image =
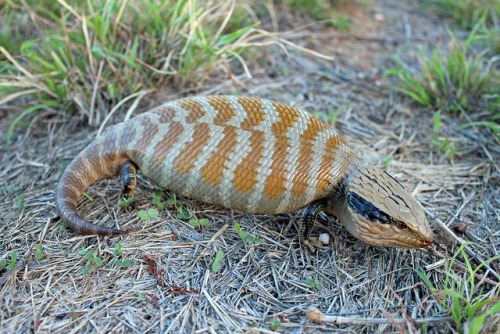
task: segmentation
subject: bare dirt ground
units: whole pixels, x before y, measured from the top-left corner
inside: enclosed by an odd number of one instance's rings
[[[462,121],[454,115],[444,114],[442,130],[457,141],[458,153],[449,161],[430,142],[433,125],[433,111],[419,108],[384,85],[383,72],[394,65],[389,56],[396,54],[410,63],[416,53],[436,45],[445,45],[448,37],[443,20],[432,13],[420,11],[413,3],[384,0],[365,5],[344,7],[342,11],[353,23],[350,31],[346,33],[319,25],[296,29],[287,36],[292,42],[335,58],[327,60],[292,51],[288,56],[277,48],[270,49],[257,61],[249,61],[254,78],[237,84],[219,76],[197,93],[252,95],[288,103],[324,117],[330,109],[339,110],[336,127],[363,158],[383,168],[400,180],[437,220],[430,219],[437,235],[435,244],[424,250],[393,249],[367,246],[354,238],[332,217],[322,216],[320,221],[331,235],[331,244],[314,255],[301,247],[295,237],[296,225],[284,232],[289,222],[297,217],[293,214],[276,216],[244,214],[182,198],[182,204],[198,218],[208,218],[211,224],[201,229],[191,227],[186,219],[179,219],[175,207],[168,207],[143,230],[127,236],[107,239],[81,235],[63,229],[55,211],[54,194],[63,162],[68,162],[94,138],[96,131],[67,116],[42,120],[27,136],[21,128],[16,129],[11,152],[7,152],[5,140],[0,141],[0,184],[21,187],[16,191],[0,190],[0,260],[14,249],[20,259],[15,271],[0,270],[0,331],[5,333],[48,332],[131,332],[135,333],[182,332],[208,333],[271,332],[270,324],[273,319],[281,320],[280,332],[325,333],[335,331],[354,333],[383,332],[420,332],[424,322],[428,333],[452,333],[455,327],[448,311],[438,304],[412,268],[423,271],[438,288],[444,279],[443,259],[454,252],[457,246],[439,222],[450,227],[461,223],[467,226],[463,239],[477,243],[472,249],[484,259],[499,253],[500,178],[499,171],[500,151],[484,134],[452,130]],[[150,208],[154,186],[144,179],[140,180],[132,209],[118,209],[120,186],[118,179],[100,181],[89,188],[79,203],[79,212],[88,220],[115,227],[128,228],[141,227],[143,223],[137,216],[138,210]],[[306,313],[311,307],[350,319],[344,325],[306,321]],[[88,274],[81,273],[88,261],[77,253],[84,248],[97,253],[105,263],[99,267],[94,264]],[[142,110],[184,94],[170,89],[160,89]],[[237,221],[248,234],[260,237],[264,244],[256,245],[244,242],[232,227]],[[131,259],[132,266],[122,269],[116,267],[113,253],[116,243],[122,244],[123,259]],[[499,288],[494,275],[481,273],[485,293]],[[218,274],[211,271],[218,249],[225,252]],[[7,132],[13,116],[4,113],[0,117],[0,131]],[[35,260],[34,244],[43,244],[43,259]],[[321,282],[323,290],[319,291],[305,284],[311,278]],[[486,332],[496,332],[497,316],[489,320]],[[18,210],[17,195],[24,195],[24,209]],[[381,323],[368,322],[367,318],[385,320]],[[175,196],[166,191],[164,199]],[[318,227],[314,233],[324,232]]]

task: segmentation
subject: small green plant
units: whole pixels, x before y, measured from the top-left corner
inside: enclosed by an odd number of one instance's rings
[[[475,274],[485,265],[500,258],[499,254],[483,262],[473,269],[467,254],[464,248],[473,243],[464,243],[454,254],[450,261],[446,261],[444,265],[444,270],[445,278],[442,289],[437,289],[423,272],[412,268],[416,272],[431,291],[434,298],[444,307],[449,310],[456,325],[458,330],[473,334],[479,333],[484,322],[487,317],[500,312],[500,304],[499,297],[500,291],[498,288],[494,297],[490,296],[486,297],[483,294],[483,288],[478,289],[482,282],[476,283],[475,278]],[[466,270],[461,274],[456,274],[453,270],[453,264],[459,254],[461,254],[465,262]]]
[[[179,219],[189,219],[191,217],[191,213],[190,215],[189,210],[182,207],[178,207],[177,209],[178,211],[177,215]]]
[[[181,201],[176,199],[174,194],[174,197],[167,199],[166,203],[169,205],[171,205],[175,206],[175,207],[183,205]]]
[[[119,203],[119,207],[124,208],[129,205],[133,203],[135,201],[134,197],[129,197],[127,198],[123,198]]]
[[[258,244],[262,244],[262,240],[256,237],[250,236],[244,231],[243,231],[238,223],[235,223],[234,226],[235,231],[237,232],[244,241],[250,244],[253,243]]]
[[[440,110],[435,113],[434,118],[434,129],[433,136],[431,140],[432,144],[437,146],[447,159],[450,159],[453,154],[456,150],[456,148],[452,146],[454,145],[454,140],[449,140],[448,138],[440,139],[439,138],[439,131],[441,122],[440,119],[440,114]]]
[[[132,264],[131,260],[127,259],[123,260],[119,259],[114,260],[114,264],[118,267],[127,267],[131,265]],[[116,256],[122,256],[122,245],[119,243],[117,243],[114,248],[113,253]]]
[[[174,194],[174,197],[172,198],[167,199],[166,203],[169,205],[173,205],[177,210],[178,211],[177,215],[179,219],[188,219],[192,216],[191,215],[188,209],[184,209],[182,206],[182,202],[181,201],[176,199]]]
[[[114,263],[117,267],[121,267],[123,268],[131,266],[132,263],[131,260],[127,259],[123,260],[117,259],[114,262]]]
[[[8,195],[9,194],[19,191],[21,188],[17,186],[14,186],[4,185],[0,187],[0,190],[7,191]]]
[[[282,0],[293,12],[308,16],[317,21],[326,21],[330,25],[335,27],[340,30],[345,31],[350,27],[352,23],[348,19],[343,16],[335,14],[335,7],[339,6],[341,3],[348,2],[345,0]]]
[[[158,217],[159,213],[158,210],[150,208],[152,209],[144,210],[142,210],[138,212],[138,216],[145,221],[143,228],[144,229],[145,229],[150,219]]]
[[[79,255],[83,255],[87,261],[89,261],[90,262],[85,265],[85,267],[82,272],[86,276],[91,269],[92,267],[93,262],[94,263],[98,266],[102,266],[103,262],[101,258],[97,256],[97,251],[93,252],[90,251],[85,249],[83,249],[78,252]]]
[[[209,224],[209,220],[204,218],[199,220],[191,219],[189,222],[189,224],[195,227],[207,226]]]
[[[36,249],[35,256],[36,260],[41,260],[43,257],[43,252],[42,254],[43,249],[43,246],[39,244],[38,244],[36,245],[35,246],[35,251]],[[48,255],[47,257],[47,261],[50,261],[50,259]]]
[[[113,251],[113,254],[116,256],[122,255],[122,245],[120,243],[116,243],[115,247]]]
[[[161,201],[162,195],[163,195],[163,191],[161,189],[157,189],[154,193],[152,202],[158,209],[159,210],[163,210],[165,207],[165,203]]]
[[[277,319],[273,319],[270,324],[271,330],[276,331],[281,325],[281,321]]]
[[[134,293],[137,297],[138,302],[140,300],[142,300],[142,296],[141,292],[137,291],[134,291]]]
[[[472,28],[478,23],[484,21],[490,23],[500,15],[500,3],[496,0],[425,0],[424,2],[436,8],[444,16],[452,18],[459,27],[464,28]]]
[[[476,55],[471,55],[470,44],[478,38],[476,32],[479,26],[475,26],[464,43],[458,41],[450,31],[451,41],[449,52],[435,50],[431,59],[421,54],[418,58],[421,65],[419,72],[410,71],[408,66],[395,59],[402,64],[401,68],[394,68],[386,71],[385,75],[398,77],[398,84],[394,88],[409,96],[422,105],[426,107],[456,112],[467,110],[474,112],[483,109],[482,105],[490,103],[488,97],[500,89],[496,76],[495,71],[489,71],[484,65],[484,52]]]
[[[17,196],[18,204],[18,209],[21,210],[24,208],[24,197],[23,195],[19,195]]]
[[[311,287],[315,288],[319,291],[321,292],[323,289],[323,287],[321,283],[315,279],[308,279],[305,284]]]
[[[16,266],[17,262],[17,254],[15,251],[11,251],[10,254],[10,260],[8,260],[8,261],[4,259],[5,260],[0,261],[0,268],[5,268],[9,270],[13,270]]]
[[[219,250],[216,255],[216,257],[212,266],[212,270],[215,274],[216,273],[219,271],[220,267],[220,262],[223,258],[224,256],[224,252],[221,250]]]

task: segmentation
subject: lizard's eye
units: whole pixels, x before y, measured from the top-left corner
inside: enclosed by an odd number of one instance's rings
[[[399,221],[398,223],[397,221],[397,227],[402,230],[404,230],[408,229],[408,226],[404,223]]]

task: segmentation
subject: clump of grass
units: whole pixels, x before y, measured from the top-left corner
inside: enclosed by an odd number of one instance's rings
[[[434,116],[434,130],[433,135],[431,141],[432,144],[438,147],[442,154],[448,159],[450,159],[456,150],[454,146],[454,140],[447,138],[440,138],[439,133],[440,132],[441,120],[440,115],[441,111],[437,111]]]
[[[24,1],[12,0],[5,5],[10,13],[15,11],[28,13],[32,21],[31,25],[40,37],[24,41],[19,48],[19,54],[12,53],[18,48],[0,46],[0,54],[8,60],[0,64],[0,105],[22,97],[31,96],[33,105],[44,105],[48,108],[81,112],[91,124],[99,124],[110,107],[130,99],[139,98],[158,87],[173,85],[181,87],[203,82],[214,68],[235,59],[246,69],[246,65],[241,55],[245,48],[261,35],[255,28],[259,23],[242,26],[232,20],[230,26],[239,28],[232,30],[227,29],[237,2],[215,1],[211,2],[191,0],[167,1],[141,0],[119,1],[92,0],[83,2],[47,1],[47,6],[31,5]]]
[[[397,76],[398,83],[394,88],[406,94],[425,107],[453,111],[457,112],[466,110],[474,112],[483,109],[491,108],[496,110],[497,105],[491,97],[500,95],[500,85],[498,76],[484,65],[485,61],[484,53],[472,54],[470,44],[477,38],[476,33],[478,25],[472,31],[465,42],[458,41],[450,31],[451,41],[449,51],[435,50],[430,59],[421,54],[418,58],[421,66],[419,71],[410,71],[407,66],[387,70],[386,75]],[[492,107],[489,103],[495,103]]]
[[[306,15],[317,21],[326,21],[326,23],[346,32],[351,25],[351,22],[345,17],[341,15],[337,15],[335,9],[340,5],[349,1],[347,0],[281,0],[280,3],[288,8],[292,11],[301,15]]]
[[[475,274],[485,265],[500,258],[499,254],[478,265],[474,270],[464,249],[464,248],[472,243],[464,243],[456,252],[450,261],[444,263],[445,268],[444,273],[446,276],[442,288],[437,288],[433,285],[428,277],[422,272],[413,268],[432,292],[432,296],[444,307],[449,310],[456,325],[458,331],[463,331],[467,333],[479,333],[487,317],[495,314],[500,313],[500,289],[493,289],[486,295],[480,286],[484,282],[475,282]],[[462,273],[455,273],[453,270],[453,263],[461,253],[465,263],[466,271]]]
[[[487,46],[492,52],[498,55],[500,55],[500,29],[490,28],[492,29],[485,29],[485,33],[484,31],[485,36],[489,41],[488,40]]]
[[[424,2],[434,7],[444,16],[452,18],[460,28],[471,28],[473,27],[482,20],[486,20],[487,22],[491,22],[496,18],[500,16],[500,2],[497,0],[427,0]]]

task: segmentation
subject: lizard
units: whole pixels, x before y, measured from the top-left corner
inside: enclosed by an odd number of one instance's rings
[[[282,103],[253,97],[219,96],[201,96],[184,98],[168,102],[129,120],[109,127],[74,158],[64,171],[57,188],[55,198],[58,213],[66,226],[82,234],[113,236],[130,232],[87,222],[78,215],[76,205],[81,193],[95,181],[120,175],[123,185],[122,196],[129,197],[136,187],[136,172],[139,168],[145,177],[162,187],[189,198],[245,212],[264,214],[279,214],[300,210],[299,237],[302,243],[311,250],[322,247],[322,243],[310,235],[318,214],[323,211],[336,217],[352,235],[370,245],[405,248],[421,248],[429,246],[433,241],[433,232],[422,208],[395,178],[358,157],[334,128],[312,115],[295,107]]]

